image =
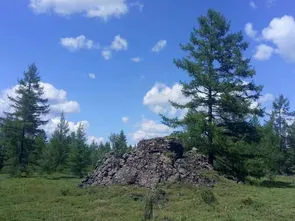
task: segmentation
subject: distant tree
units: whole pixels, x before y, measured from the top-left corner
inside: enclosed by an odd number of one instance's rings
[[[99,150],[98,152],[99,145],[94,141],[93,140],[89,147],[90,155],[90,159],[92,168],[96,168],[95,167],[99,158]]]
[[[32,63],[24,74],[24,77],[18,82],[18,86],[15,97],[9,97],[11,104],[12,112],[6,113],[6,117],[2,119],[2,126],[5,139],[4,144],[6,150],[7,156],[6,166],[8,167],[11,174],[19,174],[26,175],[30,166],[36,164],[36,157],[32,156],[36,154],[36,138],[44,133],[39,127],[47,123],[47,121],[43,120],[43,116],[49,112],[49,106],[46,99],[43,98],[43,89],[40,84],[40,78],[37,67]]]
[[[109,138],[111,145],[112,148],[115,153],[119,155],[123,155],[123,154],[128,152],[130,150],[128,146],[127,141],[126,135],[125,135],[123,130],[120,130],[122,131],[118,134],[111,134]]]
[[[290,130],[290,123],[293,119],[295,116],[295,112],[290,111],[290,104],[288,99],[282,95],[280,95],[273,103],[273,109],[271,115],[271,119],[273,123],[273,128],[277,135],[279,136],[280,140],[280,148],[282,151],[286,151],[288,147],[288,138]]]
[[[290,169],[290,171],[295,171],[295,122],[293,122],[290,128],[289,140],[288,159],[289,162],[288,162]]]
[[[66,170],[69,154],[69,147],[70,143],[69,130],[69,126],[67,121],[65,120],[64,113],[62,113],[60,117],[60,120],[51,138],[47,148],[43,153],[43,166],[47,173],[48,172],[54,172],[58,171],[60,172],[64,171],[65,168]]]
[[[70,150],[71,148],[69,160],[70,171],[75,175],[82,178],[82,177],[86,175],[88,167],[90,160],[90,155],[89,157],[90,152],[88,147],[86,143],[86,137],[83,125],[81,124],[80,124],[75,134],[72,133],[71,139],[71,143]]]
[[[169,119],[163,115],[163,122],[168,125],[175,127],[182,126],[186,129],[190,140],[194,142],[202,141],[204,152],[208,155],[209,163],[213,165],[217,155],[221,154],[232,155],[226,159],[234,158],[237,154],[234,148],[229,148],[221,149],[225,146],[220,144],[219,136],[226,136],[230,141],[232,147],[236,146],[235,142],[243,139],[249,143],[252,139],[252,135],[256,133],[256,129],[250,124],[250,117],[254,115],[262,115],[262,111],[259,107],[254,105],[259,98],[262,87],[255,85],[252,79],[255,75],[255,71],[250,64],[250,59],[245,58],[243,53],[249,45],[243,41],[243,37],[241,32],[235,33],[230,32],[230,22],[226,20],[222,14],[210,9],[206,15],[199,18],[199,27],[192,31],[189,43],[180,47],[188,54],[183,58],[174,61],[177,67],[187,72],[191,80],[187,83],[183,82],[181,83],[183,87],[182,92],[190,100],[187,104],[171,103],[176,108],[185,109],[189,112],[182,120],[178,119]],[[198,121],[202,125],[196,125]],[[230,160],[226,164],[231,165]],[[195,136],[193,131],[198,132]],[[231,154],[230,150],[234,150]]]

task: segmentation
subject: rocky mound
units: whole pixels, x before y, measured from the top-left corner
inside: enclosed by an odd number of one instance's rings
[[[106,155],[101,166],[97,167],[90,175],[83,180],[81,186],[84,187],[92,185],[101,185],[122,184],[124,185],[133,184],[146,187],[152,187],[158,184],[162,184],[168,182],[180,182],[193,184],[210,186],[215,182],[214,179],[204,175],[213,170],[211,166],[207,162],[207,157],[198,154],[194,151],[190,151],[185,153],[182,145],[174,139],[168,138],[156,138],[139,142],[138,147],[130,153],[125,154],[121,157],[116,156],[113,152]]]

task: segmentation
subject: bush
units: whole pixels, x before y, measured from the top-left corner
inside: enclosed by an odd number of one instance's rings
[[[209,205],[212,204],[216,203],[217,201],[217,200],[212,190],[208,188],[205,188],[201,190],[201,197],[204,202]]]

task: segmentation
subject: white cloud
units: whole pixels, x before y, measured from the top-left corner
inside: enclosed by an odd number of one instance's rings
[[[250,1],[249,4],[250,7],[254,9],[258,8],[257,7],[254,1]]]
[[[48,123],[47,124],[42,126],[41,128],[50,136],[52,135],[55,129],[60,121],[60,116],[56,116],[56,117],[49,119]],[[76,132],[80,124],[82,124],[83,125],[85,130],[87,130],[89,127],[89,122],[84,120],[84,121],[73,122],[71,121],[67,121],[68,123],[70,132]]]
[[[60,117],[58,115],[57,117],[51,118],[46,125],[44,125],[41,127],[46,133],[49,137],[51,136],[56,128],[60,121]],[[69,128],[70,133],[72,132],[76,132],[79,126],[80,125],[82,124],[86,133],[87,133],[87,131],[90,126],[89,122],[85,120],[76,122],[71,121],[67,121]],[[87,144],[91,144],[94,140],[94,142],[100,144],[98,143],[104,142],[104,138],[102,137],[91,136],[87,136]]]
[[[44,93],[44,97],[50,100],[55,101],[53,100],[60,101],[66,100],[67,94],[67,92],[61,89],[57,89],[51,84],[42,82],[39,84],[43,87]]]
[[[133,133],[131,135],[132,139],[137,142],[143,139],[147,139],[157,137],[161,137],[166,136],[172,133],[173,131],[172,129],[165,125],[160,123],[158,123],[152,120],[143,119],[141,123],[138,125],[139,129]]]
[[[101,52],[101,53],[105,60],[109,60],[112,56],[112,51],[106,48]]]
[[[123,123],[127,124],[129,120],[129,117],[125,117],[127,116],[121,118],[121,119]]]
[[[265,94],[261,96],[260,96],[258,100],[254,102],[252,102],[250,107],[253,108],[262,107],[260,106],[265,107],[270,110],[272,103],[275,99],[274,95],[270,93],[267,93]]]
[[[96,79],[96,75],[94,73],[90,73],[88,74],[89,78],[94,79]]]
[[[159,83],[156,83],[145,95],[143,100],[143,104],[149,107],[154,113],[159,114],[167,114],[171,117],[178,116],[182,116],[185,114],[186,110],[182,110],[174,108],[170,103],[170,101],[172,101],[181,104],[186,104],[190,99],[184,96],[182,92],[182,87],[183,86],[178,83],[174,84],[172,87],[168,87],[167,85]]]
[[[88,39],[83,35],[79,35],[81,36],[73,37],[69,37],[61,38],[60,40],[60,44],[64,47],[68,49],[68,50],[72,52],[76,51],[80,49],[91,49],[95,47],[95,45],[93,41]]]
[[[253,29],[253,24],[251,23],[247,23],[245,26],[245,31],[248,36],[252,38],[255,38],[257,33],[257,31]]]
[[[131,61],[137,63],[142,62],[140,61],[144,60],[139,57],[138,57],[131,58]]]
[[[274,95],[270,93],[267,93],[263,95],[259,98],[258,102],[263,105],[264,104],[268,102],[273,102],[275,99]]]
[[[152,49],[152,52],[159,52],[164,49],[167,45],[167,41],[165,40],[161,40],[157,42]]]
[[[104,142],[104,138],[102,137],[88,136],[87,139],[87,144],[90,144],[88,145],[92,144],[92,142],[96,143],[97,144],[103,143]]]
[[[276,46],[275,51],[276,53],[280,55],[287,60],[293,62],[295,62],[295,22],[294,17],[286,15],[280,18],[275,18],[270,22],[269,26],[263,29],[262,34],[263,39],[272,43]]]
[[[80,106],[78,102],[76,101],[68,101],[67,96],[67,94],[65,90],[55,88],[52,84],[41,82],[40,84],[43,88],[44,89],[44,93],[43,98],[48,99],[48,103],[50,104],[50,115],[55,116],[61,113],[61,112],[68,113],[76,113],[80,111]],[[5,111],[9,111],[10,102],[8,98],[8,96],[15,97],[16,95],[16,90],[20,86],[16,85],[11,88],[4,90],[0,93],[0,116]]]
[[[90,18],[97,17],[106,20],[112,17],[120,17],[128,12],[128,5],[126,4],[126,0],[30,0],[29,6],[37,13],[48,13],[53,12],[60,15],[83,14]]]
[[[128,44],[127,40],[123,38],[119,35],[115,36],[115,37],[111,45],[111,49],[115,51],[120,51],[129,49],[128,48]]]
[[[60,112],[69,113],[76,113],[80,112],[80,106],[78,102],[74,101],[64,101],[60,103],[52,104],[50,106],[50,111],[56,113],[62,113]]]
[[[272,55],[274,51],[275,50],[271,47],[265,44],[261,44],[256,47],[256,54],[255,52],[254,58],[257,60],[261,60],[261,61],[270,59],[270,58]]]

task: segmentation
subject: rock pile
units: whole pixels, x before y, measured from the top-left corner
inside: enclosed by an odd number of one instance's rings
[[[194,151],[184,152],[183,146],[177,141],[171,138],[156,138],[139,142],[138,147],[131,152],[119,157],[114,153],[110,153],[106,155],[101,166],[99,166],[87,177],[83,180],[81,186],[84,187],[92,185],[102,185],[121,184],[126,185],[133,184],[146,187],[152,187],[158,184],[161,184],[169,182],[180,182],[193,184],[210,186],[214,184],[214,179],[204,175],[213,170],[211,166],[207,162],[207,157],[198,154]]]

